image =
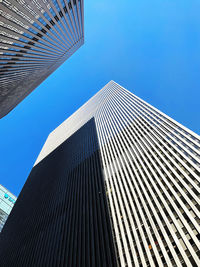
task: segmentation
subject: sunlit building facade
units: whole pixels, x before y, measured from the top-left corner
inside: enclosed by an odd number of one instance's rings
[[[1,232],[4,225],[14,205],[16,200],[16,196],[15,196],[9,191],[4,187],[1,184],[0,187],[0,232]]]
[[[83,0],[0,0],[0,118],[4,116],[10,111],[38,86],[44,80],[77,50],[84,43],[84,35]]]
[[[0,265],[5,266],[39,266],[81,266],[124,266],[157,266],[182,266],[189,267],[200,266],[199,203],[200,155],[200,137],[196,134],[161,112],[116,83],[111,81],[101,90],[49,135],[12,212],[3,230],[0,242],[0,247],[4,244],[3,248],[0,252]]]

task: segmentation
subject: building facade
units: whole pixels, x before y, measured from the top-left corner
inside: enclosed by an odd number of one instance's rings
[[[200,137],[119,85],[111,81],[101,90],[49,135],[12,212],[2,232],[0,240],[0,266],[61,266],[85,266],[89,267],[98,266],[143,266],[171,266],[200,266],[199,199],[200,157]]]
[[[9,191],[4,187],[1,184],[0,187],[0,232],[1,232],[4,225],[14,205],[16,200],[16,196],[15,196]]]
[[[18,104],[67,59],[84,43],[83,6],[83,0],[0,0],[0,118],[4,116]]]

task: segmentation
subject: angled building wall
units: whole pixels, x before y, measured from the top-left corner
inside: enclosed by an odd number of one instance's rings
[[[75,266],[85,267],[102,266],[116,267],[116,261],[112,231],[106,197],[101,159],[94,118],[92,118],[64,142],[37,165],[33,169],[20,195],[15,208],[11,214],[9,219],[9,223],[5,225],[4,233],[0,242],[3,246],[0,245],[0,266],[17,266],[21,267],[52,266],[66,267]]]
[[[84,41],[83,0],[15,0],[0,0],[0,91],[0,118],[4,116],[18,104],[67,59],[82,45]]]
[[[47,259],[49,266],[57,266],[56,261],[60,256],[59,251],[66,260],[61,266],[80,266],[83,259],[87,266],[116,266],[115,258],[119,266],[200,266],[199,201],[200,152],[200,137],[191,131],[117,84],[111,81],[92,98],[50,134],[23,189],[15,206],[3,230],[0,245],[5,244],[0,252],[0,264],[9,264],[18,260],[21,266],[33,266],[41,266],[33,261],[35,253],[40,253],[39,257],[42,263]],[[36,236],[41,238],[36,251],[32,249]],[[97,261],[92,265],[101,253],[105,257],[103,262]],[[95,240],[91,237],[94,229],[98,234]],[[104,240],[98,239],[105,230]],[[12,244],[8,241],[12,240],[15,231],[15,240]],[[110,255],[103,254],[109,247]],[[29,250],[33,253],[29,259]],[[56,255],[53,262],[52,254]],[[88,201],[83,201],[84,195]],[[88,235],[88,240],[82,237]],[[84,213],[87,206],[88,212]],[[82,219],[84,223],[79,225]],[[23,218],[20,222],[19,217]]]

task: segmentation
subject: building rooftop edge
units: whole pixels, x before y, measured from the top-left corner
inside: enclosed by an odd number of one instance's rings
[[[15,197],[16,197],[17,200],[17,196],[14,194],[4,186],[1,184],[0,185],[1,186],[7,190],[9,192]]]

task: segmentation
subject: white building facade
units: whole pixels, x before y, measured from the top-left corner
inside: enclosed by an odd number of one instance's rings
[[[116,83],[111,81],[100,91],[50,134],[35,164],[12,212],[3,230],[0,241],[4,248],[0,252],[0,266],[33,266],[90,267],[99,266],[103,267],[120,266],[118,267],[146,266],[155,267],[159,266],[170,267],[176,266],[193,267],[200,267],[200,241],[199,225],[200,219],[199,206],[200,152],[200,137],[196,134],[161,112]]]
[[[200,242],[199,225],[200,221],[199,202],[200,158],[200,137],[196,134],[125,89],[116,83],[111,81],[84,105],[50,134],[37,160],[36,165],[57,147],[66,140],[90,119],[94,118],[96,126],[100,149],[107,197],[114,236],[116,250],[119,266],[192,266],[200,266]]]

